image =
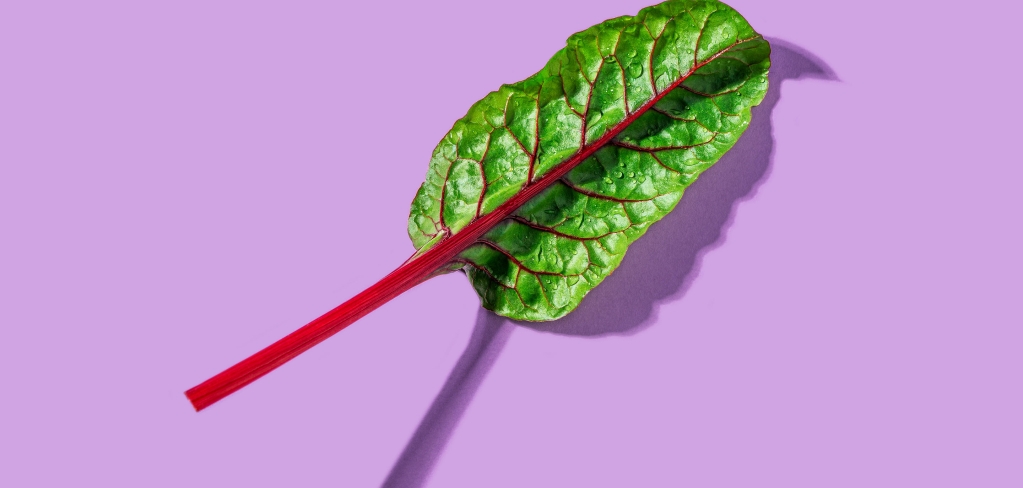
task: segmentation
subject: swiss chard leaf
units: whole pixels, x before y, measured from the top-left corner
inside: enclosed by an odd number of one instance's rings
[[[434,151],[426,179],[413,202],[407,229],[418,251],[400,267],[358,295],[273,344],[186,392],[196,410],[201,410],[254,381],[416,285],[437,274],[464,269],[486,308],[516,319],[539,321],[559,318],[575,308],[585,295],[619,265],[628,246],[677,204],[685,188],[730,148],[748,125],[752,109],[766,94],[770,47],[735,10],[715,0],[672,0],[640,11],[637,16],[612,19],[572,36],[539,73],[487,95],[458,120]]]
[[[409,223],[410,238],[422,253],[486,215],[504,210],[508,215],[459,253],[447,270],[464,269],[486,308],[515,319],[538,321],[557,319],[574,309],[586,294],[619,266],[628,246],[678,203],[685,188],[732,146],[750,122],[750,110],[766,94],[770,47],[735,10],[719,2],[704,0],[673,0],[643,10],[635,17],[618,17],[573,35],[540,72],[520,82],[503,86],[474,105],[443,139],[433,153],[427,177],[413,202]],[[517,208],[508,209],[508,202],[528,187],[542,185],[544,190]],[[575,166],[556,178],[544,178],[563,166]]]

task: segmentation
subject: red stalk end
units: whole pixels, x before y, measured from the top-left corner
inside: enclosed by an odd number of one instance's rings
[[[392,299],[428,278],[436,268],[424,268],[418,259],[406,263],[377,283],[344,303],[260,351],[198,385],[186,391],[185,394],[197,412],[206,408],[268,373],[338,332]]]

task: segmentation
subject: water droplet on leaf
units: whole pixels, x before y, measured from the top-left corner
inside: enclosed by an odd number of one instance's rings
[[[614,173],[616,177],[620,179],[623,178],[624,174],[621,172],[619,171]]]
[[[609,177],[605,177],[603,181],[607,184],[612,184],[613,182],[613,180]]]
[[[630,77],[635,78],[642,76],[644,70],[642,64],[636,63],[630,65],[627,69],[627,73]]]

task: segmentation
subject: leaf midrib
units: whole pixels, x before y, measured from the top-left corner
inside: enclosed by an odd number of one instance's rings
[[[535,182],[528,181],[517,194],[488,214],[476,218],[460,231],[445,237],[435,246],[411,258],[381,280],[337,307],[267,347],[186,392],[187,396],[197,410],[203,409],[261,377],[331,336],[392,299],[433,276],[450,264],[468,261],[457,259],[458,254],[479,241],[483,235],[545,189],[561,179],[571,170],[606,144],[658,102],[668,93],[682,85],[694,72],[740,44],[762,38],[758,35],[750,38],[739,40],[692,67],[688,72],[640,107],[592,144],[585,145],[574,155],[561,163]]]
[[[528,180],[519,192],[489,213],[475,218],[461,230],[444,238],[434,246],[407,264],[425,260],[422,265],[435,264],[433,269],[437,269],[445,265],[461,252],[479,240],[482,236],[524,204],[561,179],[570,171],[598,150],[608,144],[614,138],[660,101],[663,97],[680,86],[695,72],[737,46],[755,40],[762,39],[761,34],[752,37],[738,40],[695,65],[677,80],[663,90],[656,92],[655,96],[638,108],[596,141],[585,145],[575,154],[559,164],[535,181]],[[588,106],[584,116],[590,112]]]

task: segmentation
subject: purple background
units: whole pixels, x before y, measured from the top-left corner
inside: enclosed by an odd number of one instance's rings
[[[434,144],[470,104],[495,87],[533,74],[572,32],[610,17],[637,12],[647,1],[529,0],[510,2],[440,1],[344,5],[340,2],[3,2],[0,13],[0,486],[391,486],[1010,487],[1023,486],[1023,432],[1020,191],[1018,58],[1010,8],[982,0],[965,7],[923,2],[732,1],[754,27],[777,42],[772,92],[738,149],[699,181],[677,211],[634,247],[618,272],[570,319],[531,330],[479,312],[478,300],[462,275],[441,276],[409,292],[303,356],[201,414],[193,413],[182,392],[289,332],[373,283],[411,255],[404,220]]]

